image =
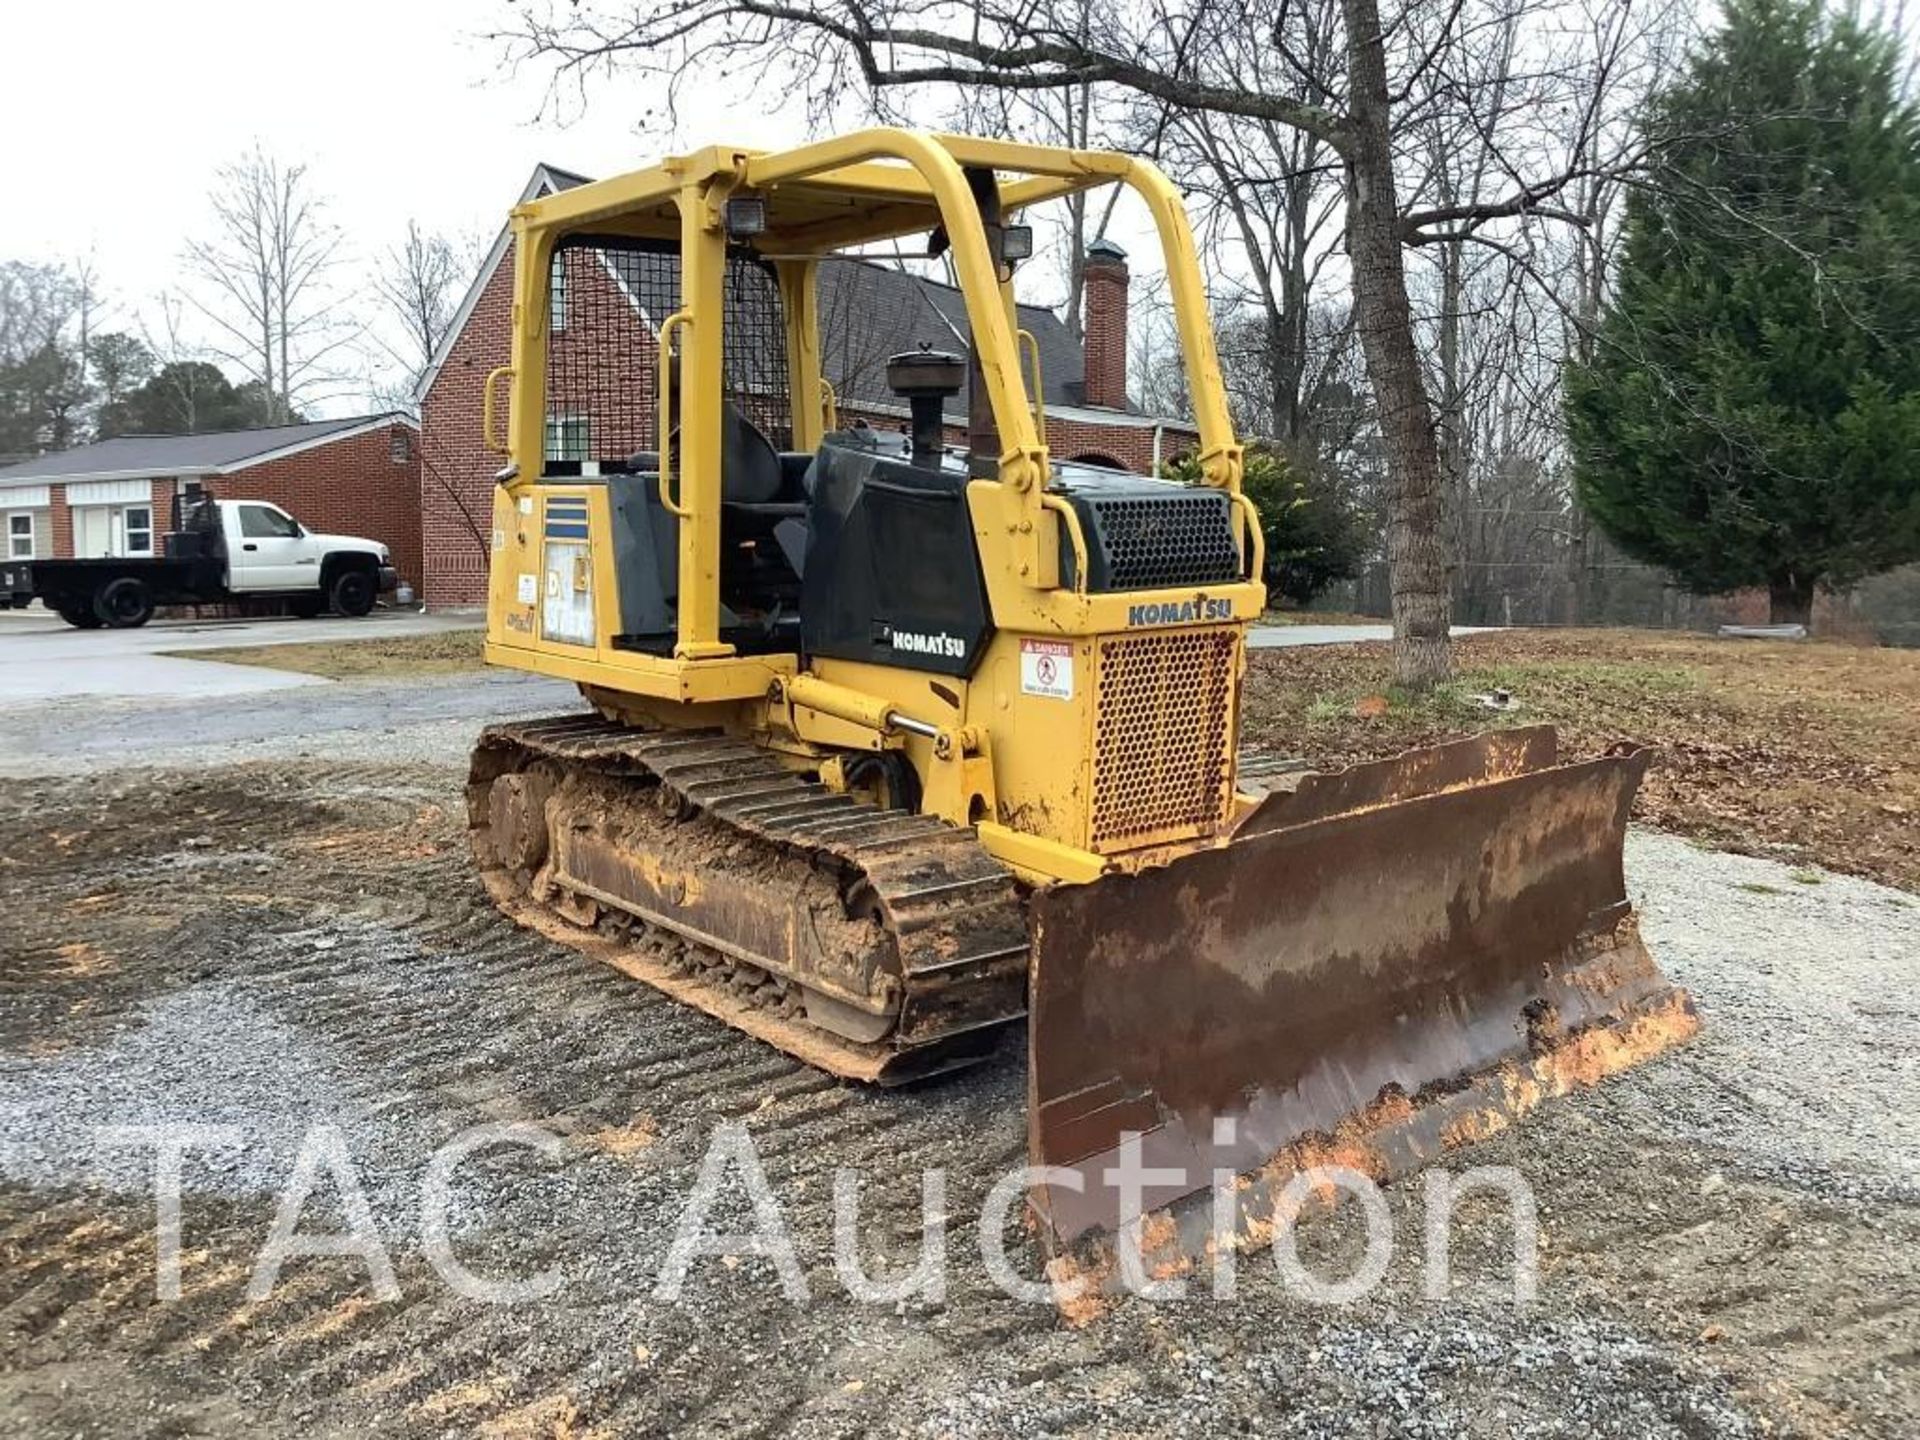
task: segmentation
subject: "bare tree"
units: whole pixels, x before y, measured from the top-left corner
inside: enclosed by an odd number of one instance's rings
[[[17,364],[50,345],[60,345],[82,307],[75,277],[63,266],[19,261],[0,262],[0,364]]]
[[[66,267],[11,261],[0,265],[0,455],[13,456],[66,448],[82,437],[88,392],[81,346],[74,333],[77,320],[84,327],[85,302],[82,284]]]
[[[272,421],[290,421],[316,388],[333,379],[327,360],[350,339],[333,320],[327,283],[341,246],[341,234],[326,220],[324,203],[314,194],[304,165],[284,163],[256,147],[249,155],[221,169],[210,197],[214,219],[212,237],[188,244],[187,261],[207,291],[189,298],[220,336],[212,352],[239,367],[263,388]]]
[[[210,412],[217,414],[220,403],[231,395],[231,384],[216,366],[204,362],[205,351],[186,336],[186,301],[176,293],[161,292],[154,297],[151,314],[141,317],[140,335],[155,361],[155,371],[149,383],[164,391],[168,409],[179,419],[182,433],[195,433],[206,423]]]
[[[1306,439],[1311,365],[1309,330],[1315,301],[1338,247],[1340,198],[1337,161],[1316,136],[1267,121],[1248,121],[1201,111],[1169,111],[1162,126],[1162,159],[1185,178],[1188,203],[1198,211],[1197,239],[1211,263],[1213,296],[1221,328],[1232,335],[1240,363],[1230,368],[1243,387],[1233,396],[1242,425],[1295,448]]]
[[[1091,83],[1057,89],[1022,90],[993,86],[964,86],[952,118],[952,128],[962,131],[1005,135],[1035,143],[1079,149],[1094,148],[1121,138],[1128,131],[1125,112],[1115,115],[1101,88]],[[1105,236],[1119,193],[1110,189],[1104,197],[1077,190],[1037,217],[1044,233],[1052,231],[1055,243],[1043,245],[1041,253],[1055,262],[1065,293],[1058,310],[1075,345],[1083,343],[1086,258],[1090,244]],[[1092,0],[1065,0],[1081,33],[1091,25]],[[876,103],[886,118],[912,119]],[[1150,138],[1143,146],[1151,154],[1155,144]]]
[[[472,273],[453,241],[439,233],[424,231],[415,220],[409,219],[404,243],[385,252],[372,277],[373,292],[400,337],[394,344],[381,337],[377,340],[390,358],[408,372],[408,391],[415,389],[451,330],[463,290]]]

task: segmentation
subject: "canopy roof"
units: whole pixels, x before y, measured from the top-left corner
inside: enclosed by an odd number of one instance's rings
[[[834,249],[932,230],[942,219],[934,185],[919,166],[888,153],[898,136],[938,149],[960,166],[992,169],[1001,183],[1002,207],[1009,212],[1080,190],[1126,179],[1134,164],[1130,157],[1108,152],[1078,151],[957,136],[876,129],[779,153],[716,145],[625,176],[587,184],[529,202],[523,210],[536,225],[668,240],[679,235],[678,191],[689,181],[730,173],[738,177],[735,193],[760,194],[766,201],[767,229],[750,243],[764,253]]]

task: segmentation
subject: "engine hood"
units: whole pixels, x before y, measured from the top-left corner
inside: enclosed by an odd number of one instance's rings
[[[332,550],[347,550],[368,552],[377,555],[382,562],[390,560],[389,548],[380,542],[364,537],[316,532],[308,532],[308,538]]]

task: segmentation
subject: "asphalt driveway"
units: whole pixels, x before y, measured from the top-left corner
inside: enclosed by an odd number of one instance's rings
[[[481,618],[380,610],[364,618],[197,620],[159,621],[134,630],[76,630],[42,608],[0,611],[0,708],[31,702],[87,696],[151,700],[210,698],[329,684],[318,677],[258,667],[178,658],[172,652],[240,646],[332,642],[423,634],[480,627]]]

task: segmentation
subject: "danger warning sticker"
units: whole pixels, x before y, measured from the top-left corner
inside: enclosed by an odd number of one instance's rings
[[[1072,698],[1074,689],[1073,653],[1070,643],[1023,638],[1020,643],[1021,655],[1021,689],[1025,694],[1067,700]]]

